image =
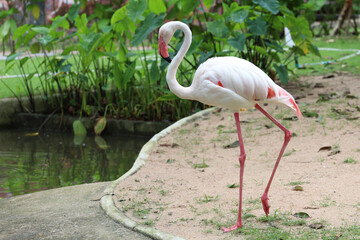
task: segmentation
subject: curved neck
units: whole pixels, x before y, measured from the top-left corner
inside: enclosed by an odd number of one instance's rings
[[[191,87],[184,87],[179,84],[176,78],[176,73],[181,61],[182,61],[191,44],[192,38],[192,34],[188,26],[185,24],[181,22],[177,22],[176,29],[183,31],[184,35],[184,40],[182,45],[180,49],[174,58],[171,62],[169,66],[166,78],[168,85],[171,91],[180,98],[187,99],[193,99],[193,97],[191,91]]]

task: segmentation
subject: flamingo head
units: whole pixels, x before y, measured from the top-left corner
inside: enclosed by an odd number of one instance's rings
[[[160,56],[165,60],[170,63],[171,62],[171,58],[169,57],[168,50],[167,46],[170,41],[176,30],[174,23],[176,22],[169,22],[165,24],[160,28],[158,36],[159,36],[158,49]]]

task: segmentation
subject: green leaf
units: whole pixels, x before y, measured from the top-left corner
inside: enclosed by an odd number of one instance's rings
[[[281,64],[279,65],[275,64],[273,65],[275,69],[279,76],[281,83],[286,84],[288,83],[288,73],[285,65]]]
[[[115,24],[116,23],[121,21],[127,17],[127,10],[126,5],[117,10],[115,12],[112,16],[111,19],[111,25]]]
[[[43,36],[45,37],[41,37],[38,39],[40,43],[44,46],[46,46],[50,43],[55,40],[52,36],[48,35]]]
[[[68,64],[61,66],[60,71],[63,72],[70,72],[72,65],[73,64],[68,63],[70,64]]]
[[[163,13],[165,13],[167,9],[165,4],[163,0],[149,0],[149,9],[152,13],[153,12],[158,15],[158,14]]]
[[[241,34],[237,32],[235,32],[235,37],[228,40],[228,44],[233,47],[240,51],[243,51],[244,49],[246,37],[246,35],[242,33],[243,34]]]
[[[311,41],[312,37],[312,33],[309,27],[309,23],[308,22],[304,17],[300,17],[296,18],[292,16],[287,16],[284,20],[285,26],[289,29],[292,39],[296,45],[297,46],[303,50],[304,54],[307,54],[309,51],[309,47],[306,42]]]
[[[80,120],[75,120],[73,123],[73,127],[74,135],[77,136],[86,136],[87,131],[86,130],[85,126],[83,124]]]
[[[102,34],[93,32],[89,34],[81,34],[80,37],[81,41],[80,42],[80,46],[88,53],[92,52],[98,45],[98,43],[101,39]]]
[[[235,11],[235,12],[231,14],[231,20],[238,23],[242,23],[247,17],[248,15],[248,11],[246,10],[239,10]]]
[[[66,16],[57,16],[53,21],[51,25],[51,29],[55,30],[56,29],[60,27],[64,29],[69,29],[69,23],[66,18]]]
[[[32,30],[37,33],[44,34],[48,34],[50,33],[50,29],[46,27],[33,27]]]
[[[326,0],[309,0],[308,2],[304,4],[305,9],[306,8],[309,8],[311,11],[315,12],[320,10],[326,2]]]
[[[229,31],[226,25],[224,20],[223,19],[219,19],[213,22],[206,22],[206,24],[208,31],[212,33],[214,35],[220,38],[222,38],[226,37]]]
[[[180,99],[173,93],[171,93],[166,95],[160,96],[160,97],[155,100],[157,101],[167,101]]]
[[[151,33],[152,32],[163,23],[165,15],[165,13],[161,13],[160,15],[156,16],[155,13],[151,12],[145,19],[140,26],[136,29],[133,41],[132,40],[132,45],[135,46],[139,45],[142,41],[146,39],[150,32]]]
[[[37,32],[34,31],[30,29],[26,35],[25,36],[24,41],[24,45],[28,45],[33,38],[37,35]]]
[[[204,6],[208,9],[212,6],[213,2],[213,0],[203,0],[203,2]]]
[[[20,67],[24,67],[23,66],[29,59],[29,57],[25,56],[27,57],[22,57],[24,58],[20,59]]]
[[[68,19],[71,21],[69,22],[74,22],[75,18],[78,16],[81,5],[79,4],[73,4],[70,8],[68,12]]]
[[[17,39],[20,37],[21,37],[27,32],[30,27],[28,24],[25,24],[19,27],[14,31],[13,38],[14,39],[16,40]]]
[[[199,60],[199,64],[200,64],[204,62],[209,58],[212,56],[213,56],[214,52],[212,51],[204,53],[201,55],[200,54]]]
[[[0,40],[6,36],[10,33],[14,33],[16,29],[16,23],[13,19],[9,19],[5,21],[6,22],[2,24],[0,28]]]
[[[188,14],[193,12],[196,7],[200,4],[200,1],[198,0],[180,0],[181,8],[180,7],[181,12],[184,16]]]
[[[268,25],[267,24],[265,20],[260,16],[258,17],[257,17],[255,21],[249,20],[246,21],[248,26],[249,32],[253,34],[253,35],[262,36],[266,34]]]
[[[157,65],[157,61],[153,61],[150,69],[150,75],[151,81],[155,82],[159,80],[160,79],[160,75],[158,66]]]
[[[7,56],[5,63],[5,65],[7,65],[13,61],[23,53],[21,52],[17,52],[19,53],[14,53]]]
[[[277,14],[279,12],[280,8],[279,2],[276,0],[252,0],[254,4],[258,4],[263,8],[267,9],[269,11],[273,14]]]
[[[145,0],[131,0],[133,1],[129,1],[129,4],[127,8],[128,10],[129,18],[134,22],[138,19],[143,20],[144,17],[142,16],[147,7],[147,1]],[[152,3],[152,1],[148,2],[151,3]],[[166,7],[165,10],[166,12]]]
[[[96,135],[100,135],[103,131],[105,129],[106,125],[107,122],[105,117],[100,117],[94,127],[94,131]]]

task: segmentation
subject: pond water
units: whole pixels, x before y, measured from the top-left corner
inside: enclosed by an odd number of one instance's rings
[[[27,131],[21,130],[0,130],[0,198],[9,197],[48,189],[80,184],[114,180],[118,178],[131,168],[141,148],[149,139],[149,137],[123,136],[113,137],[108,136],[102,137],[98,137],[92,136],[88,137],[80,144],[74,138],[72,133],[43,133],[37,136],[26,136]]]

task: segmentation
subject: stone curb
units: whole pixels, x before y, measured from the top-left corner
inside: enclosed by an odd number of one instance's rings
[[[181,119],[152,137],[142,148],[131,169],[119,178],[113,182],[104,190],[103,195],[100,201],[100,205],[107,215],[115,221],[123,225],[128,228],[141,233],[154,239],[164,240],[168,240],[172,239],[179,240],[183,238],[181,238],[159,230],[158,229],[145,226],[134,221],[129,218],[123,213],[117,209],[113,200],[114,190],[120,183],[128,177],[134,174],[144,166],[149,155],[155,146],[159,139],[164,137],[174,130],[181,127],[190,122],[192,122],[209,114],[215,108],[211,108],[199,112],[188,117]]]

